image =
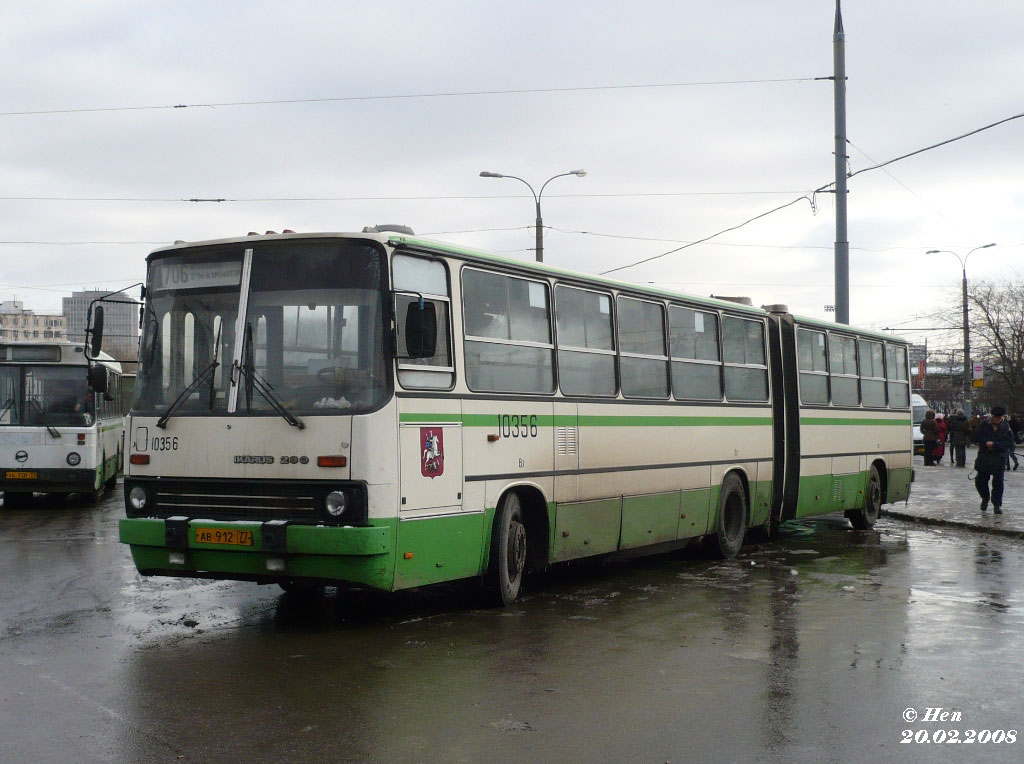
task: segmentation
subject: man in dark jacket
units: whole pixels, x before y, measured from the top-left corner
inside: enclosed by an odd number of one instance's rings
[[[981,511],[986,511],[990,498],[995,514],[1002,514],[1001,508],[1003,496],[1005,464],[1008,452],[1013,445],[1013,436],[1005,417],[1005,408],[995,405],[991,411],[991,416],[977,425],[975,440],[979,447],[979,456],[975,466],[977,473],[975,480],[975,485],[981,499]],[[989,478],[991,478],[991,496],[989,488]]]
[[[948,428],[948,436],[951,449],[951,467],[954,463],[958,467],[965,468],[966,460],[966,446],[970,442],[969,423],[962,409],[958,411],[950,418]]]

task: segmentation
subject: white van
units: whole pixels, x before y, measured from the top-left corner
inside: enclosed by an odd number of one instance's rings
[[[923,455],[924,451],[923,442],[923,438],[920,429],[920,425],[929,409],[927,401],[921,396],[917,394],[912,394],[911,398],[912,414],[913,439],[914,451],[914,455]]]

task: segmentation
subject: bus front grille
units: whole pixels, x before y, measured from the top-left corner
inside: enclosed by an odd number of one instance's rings
[[[270,520],[284,520],[299,524],[354,525],[365,524],[367,516],[367,492],[365,484],[355,481],[305,481],[239,480],[129,477],[125,479],[126,512],[128,517],[166,518],[180,516],[196,519],[264,522]],[[331,516],[325,510],[325,497],[332,491],[343,491],[348,499],[348,507],[340,517]],[[131,491],[144,488],[147,500],[141,509],[136,509],[130,499]]]
[[[300,492],[270,491],[254,486],[257,490],[251,492],[241,491],[216,491],[200,490],[193,486],[184,487],[159,485],[154,493],[155,504],[166,516],[181,515],[218,520],[279,519],[296,520],[315,518],[316,514],[316,496],[311,492]]]

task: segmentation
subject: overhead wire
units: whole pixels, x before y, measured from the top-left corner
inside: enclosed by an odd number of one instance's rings
[[[600,272],[601,276],[647,263],[701,243],[705,243],[726,233],[737,230],[755,221],[780,211],[805,199],[811,203],[812,210],[816,209],[814,198],[817,194],[825,192],[834,185],[833,181],[787,203],[750,218],[741,223],[680,247],[624,265]],[[958,141],[1020,118],[1024,116],[1022,112],[948,139],[901,155],[880,163],[852,172],[846,172],[849,179],[866,172],[880,169],[900,161]]]
[[[451,201],[534,198],[526,194],[478,194],[474,195],[454,195],[331,197],[204,197],[187,198],[169,197],[85,197],[57,196],[0,196],[0,201],[102,202],[177,203],[253,203],[276,202],[335,202],[366,201]],[[790,190],[768,190],[764,191],[710,191],[674,192],[591,193],[549,193],[546,198],[602,198],[719,196],[788,195],[796,192]]]
[[[797,78],[768,78],[744,80],[728,80],[585,86],[429,92],[425,93],[397,94],[256,100],[133,106],[42,109],[0,112],[0,117],[65,114],[165,110],[182,110],[192,108],[217,108],[251,106],[329,103],[363,101],[402,100],[426,98],[445,98],[479,96],[534,94],[688,87],[803,82],[823,79],[816,77],[801,77]]]

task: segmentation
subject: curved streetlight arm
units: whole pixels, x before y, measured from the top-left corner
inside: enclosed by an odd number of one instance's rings
[[[966,268],[966,262],[970,255],[975,251],[996,246],[996,243],[991,243],[979,246],[974,248],[969,251],[965,256],[963,260],[964,266],[964,271]]]
[[[928,250],[925,254],[930,254],[945,253],[952,254],[960,263],[964,272],[966,267],[966,258],[962,257],[957,253],[953,251],[949,250],[936,250]]]
[[[530,190],[536,204],[539,200],[539,196],[534,190],[531,184],[521,177],[504,174],[484,171],[480,173],[480,177],[497,178],[506,178],[518,180],[526,185]]]
[[[569,172],[563,173],[553,176],[544,182],[539,193],[537,195],[538,201],[542,195],[547,184],[557,178],[572,175],[582,177],[587,173],[583,170],[575,170]]]
[[[537,262],[543,262],[543,226],[541,210],[541,197],[548,183],[557,178],[572,175],[583,177],[587,174],[585,169],[579,169],[559,174],[548,178],[541,187],[540,192],[536,192],[530,183],[521,177],[487,171],[479,172],[480,177],[497,178],[510,178],[521,182],[529,188],[534,199],[536,215],[535,224],[535,253]]]

